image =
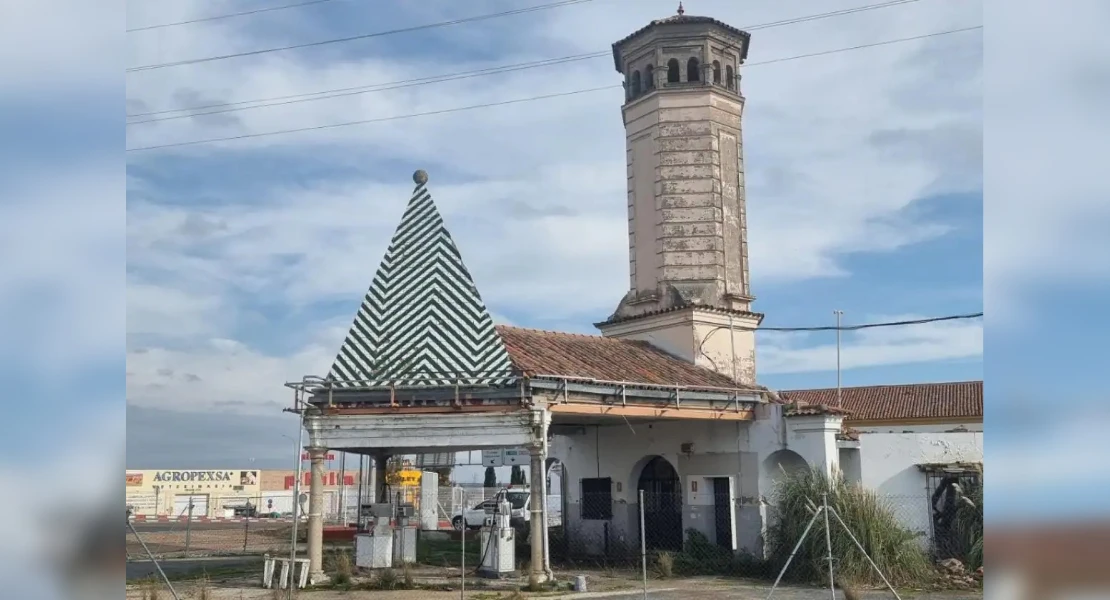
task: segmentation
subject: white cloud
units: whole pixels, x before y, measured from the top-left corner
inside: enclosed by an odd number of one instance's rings
[[[184,351],[154,348],[128,352],[127,396],[129,404],[187,411],[225,409],[235,412],[265,412],[274,414],[283,407],[293,407],[292,391],[282,385],[287,382],[296,381],[306,374],[325,374],[336,349],[311,348],[289,357],[265,356],[233,340],[213,339],[203,346]]]
[[[865,329],[841,335],[841,370],[868,367],[922,363],[943,360],[980,358],[983,352],[983,327],[981,321],[948,321],[897,327]],[[761,374],[792,373],[836,370],[836,342],[813,344],[814,339],[833,340],[834,333],[784,335],[768,332],[761,335],[757,353],[758,369]],[[868,322],[885,322],[920,319],[924,317],[902,315],[872,318]]]
[[[495,312],[539,316],[552,323],[605,318],[627,288],[624,144],[619,89],[468,112],[134,154],[128,229],[132,332],[172,338],[226,338],[256,317],[241,298],[264,298],[301,308],[323,300],[353,301],[365,292],[411,190],[410,170],[423,167],[431,173],[431,188],[483,296]],[[925,195],[978,189],[977,169],[954,168],[952,155],[975,156],[979,138],[979,41],[973,33],[746,69],[745,147],[754,288],[764,283],[848,275],[841,260],[848,254],[886,252],[942,236],[953,224],[912,217]],[[450,52],[379,54],[391,38],[315,51],[279,53],[128,74],[130,110],[140,112],[215,102],[232,102],[406,79],[599,50],[651,20],[674,12],[674,4],[663,0],[631,4],[593,3],[500,22],[435,30],[454,47],[490,49],[483,27],[494,27],[505,51],[486,61],[456,59]],[[519,98],[620,83],[609,58],[406,89],[129,127],[129,147],[323,125]],[[129,355],[129,396],[133,402],[191,407],[198,397],[259,403],[271,400],[283,381],[326,369],[349,321],[342,322],[333,338],[293,334],[295,352],[275,355],[258,347],[175,349],[147,343],[143,355]],[[923,3],[755,32],[751,62],[979,24],[978,3]],[[248,18],[129,34],[132,66],[258,49],[343,35],[297,19],[295,10],[272,16],[267,28]],[[283,179],[252,186],[249,199],[196,176],[189,191],[159,186],[142,171],[172,168],[158,158],[207,156],[217,152],[231,166],[238,158],[329,161],[346,174],[290,185]],[[824,2],[735,4],[723,0],[701,4],[696,11],[742,26],[852,6]],[[231,4],[187,1],[167,5],[131,3],[131,26],[217,15]],[[861,339],[855,362],[893,360],[879,349],[897,345],[901,362],[942,355],[941,341],[893,342]],[[790,371],[822,364],[825,349],[760,348],[761,363]],[[427,2],[414,24],[462,11],[453,3]],[[187,385],[158,376],[159,369],[200,376]],[[221,197],[222,203],[191,204],[184,194]],[[389,174],[370,168],[378,162],[407,166]],[[467,4],[467,15],[498,8]]]
[[[1014,34],[993,37],[990,92],[983,103],[991,128],[985,171],[989,190],[984,245],[985,288],[992,319],[1007,314],[1018,319],[1032,287],[1066,284],[1088,285],[1104,282],[1110,274],[1110,238],[1104,234],[1110,224],[1110,205],[1103,157],[1110,134],[1110,120],[1105,109],[1105,97],[1110,88],[1110,72],[1103,57],[1110,55],[1110,42],[1101,26],[1110,16],[1106,4],[1097,0],[1071,2],[1067,12],[1019,9],[1018,4],[995,8],[989,16],[1011,32],[1033,27],[1047,35],[1051,31],[1067,32],[1042,38],[1037,52],[1026,52],[1026,40]],[[1000,57],[1025,55],[1020,64],[1014,64]]]
[[[9,199],[0,222],[0,254],[8,258],[0,265],[0,287],[6,291],[0,298],[0,314],[21,316],[12,320],[5,338],[23,340],[16,348],[9,349],[19,362],[33,356],[37,367],[58,375],[91,358],[122,350],[125,315],[122,291],[124,272],[120,261],[123,257],[124,211],[122,204],[113,199],[123,197],[123,174],[113,175],[108,164],[90,162],[74,166],[62,178],[47,169],[30,169],[5,181],[4,196]],[[71,306],[66,300],[77,300]]]

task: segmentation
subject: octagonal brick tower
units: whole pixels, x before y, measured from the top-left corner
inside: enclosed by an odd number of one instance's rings
[[[626,95],[622,108],[627,144],[630,288],[608,320],[597,325],[606,337],[647,340],[667,351],[730,376],[742,384],[755,382],[755,331],[763,316],[750,310],[753,297],[750,293],[741,125],[744,102],[740,87],[740,67],[747,57],[750,34],[715,19],[685,15],[680,4],[678,14],[651,23],[612,45],[615,67],[624,76]]]

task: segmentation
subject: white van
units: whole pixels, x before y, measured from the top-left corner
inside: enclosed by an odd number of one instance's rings
[[[511,510],[510,517],[510,524],[519,531],[527,531],[525,524],[530,522],[529,504],[530,500],[530,491],[526,488],[508,488],[502,490],[493,498],[482,502],[469,509],[464,510],[462,514],[455,515],[452,520],[452,525],[455,530],[462,530],[464,526],[470,529],[478,529],[483,525],[487,517],[492,517],[496,504],[504,498],[510,505]]]

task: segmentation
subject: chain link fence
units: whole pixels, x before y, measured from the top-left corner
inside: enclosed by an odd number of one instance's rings
[[[775,520],[775,506],[737,502],[726,495],[710,498],[703,506],[684,503],[680,492],[644,492],[641,502],[614,501],[606,494],[585,494],[564,505],[561,496],[549,495],[546,534],[551,571],[561,578],[586,573],[633,582],[697,576],[728,576],[774,580],[782,561],[766,560],[768,527]],[[452,586],[483,586],[475,577],[490,549],[481,546],[481,530],[493,512],[494,499],[502,488],[444,487],[437,491],[438,530],[422,530],[417,535],[415,563],[393,566],[398,580],[447,581]],[[291,551],[292,522],[246,520],[240,523],[203,523],[187,520],[167,523],[134,523],[148,548],[159,558],[268,554],[287,555]],[[883,509],[931,556],[938,545],[933,536],[929,499],[923,495],[889,496],[881,496]],[[514,491],[524,496],[509,500],[514,509],[510,525],[515,529],[515,575],[524,581],[531,567],[531,517],[526,489]],[[332,575],[345,563],[356,579],[369,580],[380,575],[356,568],[352,534],[330,539],[325,529],[325,571]],[[128,558],[146,559],[137,537],[128,533]],[[833,568],[846,567],[855,549],[838,548]],[[298,551],[304,556],[307,526],[303,518],[298,527]],[[846,523],[867,544],[865,527],[845,515]],[[824,548],[823,524],[816,524],[810,542]]]
[[[549,528],[551,562],[558,565],[612,569],[640,569],[645,561],[650,575],[662,577],[704,575],[728,575],[750,577],[775,577],[778,566],[762,558],[770,549],[767,527],[775,517],[774,506],[736,502],[725,495],[702,505],[684,504],[680,493],[650,492],[642,494],[643,504],[611,501],[608,494],[583,494],[579,500],[568,505],[565,522]],[[926,552],[933,553],[935,545],[932,533],[928,498],[923,495],[888,495],[881,497],[881,503],[903,530]]]

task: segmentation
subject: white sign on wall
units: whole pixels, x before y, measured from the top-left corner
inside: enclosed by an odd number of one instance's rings
[[[503,458],[502,449],[496,449],[492,450],[482,450],[482,465],[489,467],[499,467],[504,465]]]
[[[505,449],[487,450],[482,450],[482,465],[489,467],[498,467],[505,466],[526,465],[530,464],[530,454],[527,448],[506,448]]]
[[[527,449],[517,448],[508,448],[502,450],[503,456],[503,463],[509,466],[522,465],[526,465],[530,464],[530,455]]]

